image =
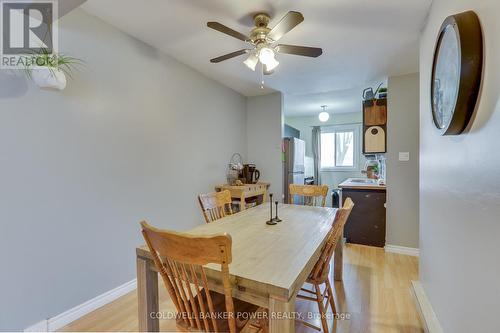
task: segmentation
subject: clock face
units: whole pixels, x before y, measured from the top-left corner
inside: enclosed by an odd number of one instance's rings
[[[442,33],[437,52],[435,64],[432,101],[433,107],[433,116],[435,124],[439,129],[444,129],[448,127],[452,119],[457,99],[460,81],[460,55],[458,37],[456,32],[452,25],[448,25]]]
[[[436,44],[433,61],[431,85],[431,101],[433,122],[442,135],[457,135],[462,133],[467,127],[472,118],[479,95],[483,63],[483,42],[481,26],[477,16],[472,10],[447,17],[441,26]]]

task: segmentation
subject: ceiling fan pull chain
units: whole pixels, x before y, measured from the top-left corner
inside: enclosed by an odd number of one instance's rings
[[[263,89],[264,89],[264,64],[261,64],[261,69],[260,73],[261,79],[261,84],[260,88]]]

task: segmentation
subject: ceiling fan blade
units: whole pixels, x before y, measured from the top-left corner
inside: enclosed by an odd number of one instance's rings
[[[317,57],[321,55],[322,53],[322,49],[320,48],[310,47],[291,45],[279,44],[277,47],[277,51],[280,53],[296,55],[302,56],[313,57]]]
[[[268,33],[267,37],[273,40],[273,41],[277,41],[296,26],[301,23],[304,19],[303,15],[299,12],[293,11],[289,11],[272,30]]]
[[[210,60],[211,63],[219,63],[219,62],[233,58],[247,53],[247,50],[245,49],[241,49],[243,50],[240,50],[217,57]]]
[[[207,27],[211,28],[218,31],[231,36],[240,40],[245,41],[249,40],[249,37],[224,25],[220,23],[216,22],[207,22]]]

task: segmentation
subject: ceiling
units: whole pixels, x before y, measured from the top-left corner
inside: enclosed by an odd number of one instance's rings
[[[207,76],[247,96],[261,95],[276,90],[288,94],[302,94],[354,88],[383,77],[414,72],[418,71],[418,45],[419,33],[424,24],[431,0],[316,0],[312,1],[288,0],[249,1],[221,0],[150,0],[142,2],[135,0],[89,0],[81,6],[91,14],[97,16],[127,33],[159,49]],[[303,13],[306,20],[281,39],[280,43],[319,47],[323,47],[323,55],[316,59],[289,55],[277,55],[280,65],[273,75],[265,77],[265,89],[261,90],[259,73],[250,71],[242,62],[244,55],[218,64],[209,63],[209,59],[246,47],[243,42],[206,27],[206,21],[217,21],[243,33],[247,34],[252,26],[252,14],[263,10],[271,15],[271,28],[290,10],[295,10]]]
[[[65,15],[72,10],[79,6],[87,0],[65,0],[63,1],[59,1],[58,4],[58,13],[59,17],[61,17]]]
[[[372,87],[374,91],[379,84],[383,82],[383,86],[387,87],[386,80],[380,80],[380,82],[369,84],[365,86],[348,89],[309,94],[291,94],[285,95],[284,102],[285,117],[290,117],[317,116],[322,111],[321,106],[326,104],[327,108],[326,111],[331,114],[355,112],[361,112],[362,94],[365,87]]]

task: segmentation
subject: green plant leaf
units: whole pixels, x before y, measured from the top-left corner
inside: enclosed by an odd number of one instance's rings
[[[34,68],[40,67],[44,67],[48,69],[53,76],[55,74],[55,70],[61,70],[63,73],[71,78],[74,71],[78,69],[79,66],[83,66],[85,63],[83,60],[60,53],[58,54],[51,54],[46,48],[42,48],[39,52],[34,52],[29,56],[25,56],[25,64],[24,72],[28,79],[32,79],[32,72]]]

